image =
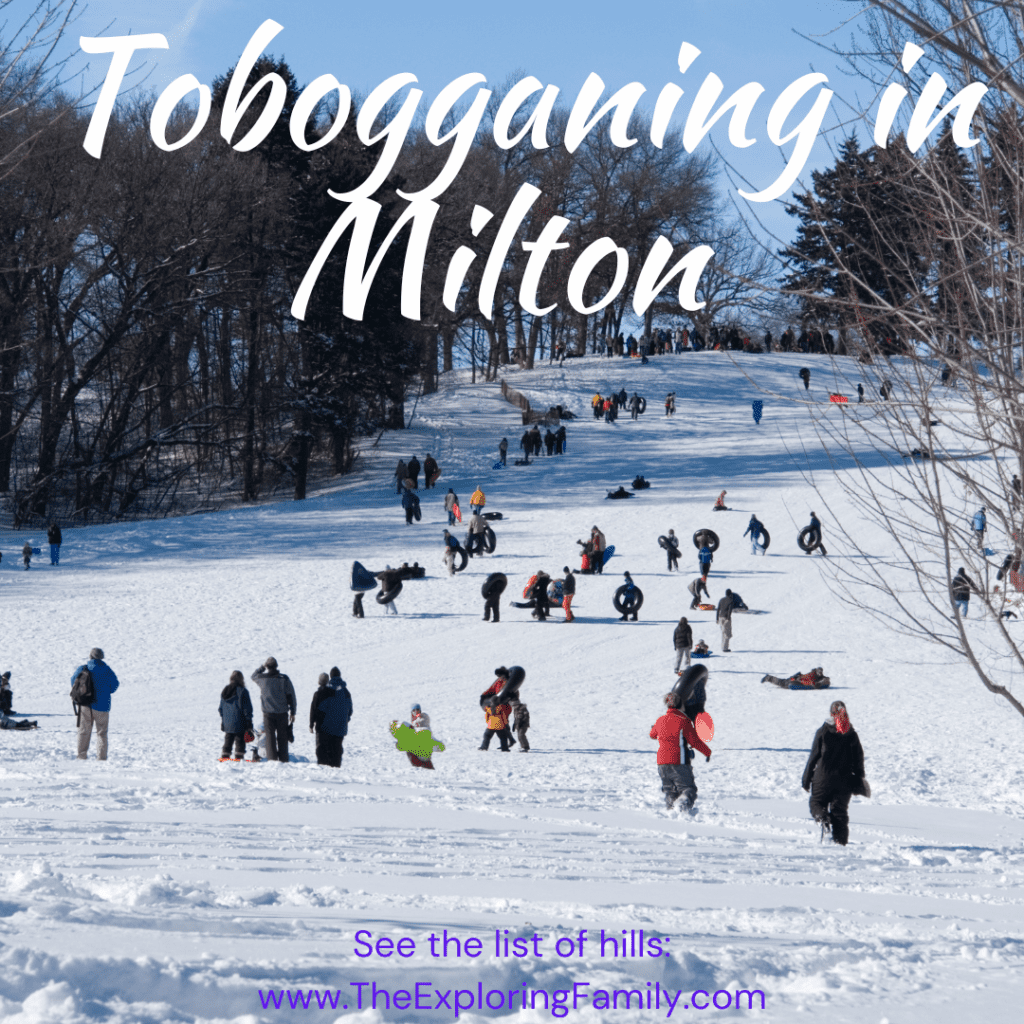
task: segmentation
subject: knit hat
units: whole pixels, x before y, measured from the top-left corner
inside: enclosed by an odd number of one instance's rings
[[[329,673],[331,678],[340,678],[341,676],[340,669],[336,666],[331,668]]]
[[[499,677],[508,678],[509,675],[509,671],[506,667],[502,666],[495,669],[494,672],[495,676]]]
[[[318,685],[323,686],[327,684],[329,680],[328,674],[324,672],[321,672],[318,677]]]
[[[728,596],[732,596],[732,592],[731,589],[726,589],[725,593],[727,597]]]
[[[104,651],[100,648],[96,647],[90,650],[90,659],[100,661],[102,661],[104,657]]]
[[[421,707],[418,703],[412,705],[411,710],[412,711],[414,712],[421,711]]]
[[[230,684],[244,684],[244,678],[242,672],[238,670],[234,670],[230,675],[229,680]]]
[[[275,657],[271,656],[266,659],[264,663],[264,667],[269,670],[274,670],[278,668],[278,664]]]
[[[571,570],[570,570],[568,566],[563,566],[563,570],[562,571],[567,574],[569,574]]]

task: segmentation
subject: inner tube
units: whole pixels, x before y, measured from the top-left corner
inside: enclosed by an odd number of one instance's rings
[[[707,667],[702,665],[691,665],[681,675],[671,691],[672,696],[677,699],[676,707],[681,708],[685,703],[686,698],[697,686],[701,681],[706,681],[708,674]]]
[[[624,499],[636,496],[621,486],[616,492],[607,492],[607,498],[612,499]]]
[[[421,509],[420,504],[417,500],[413,508],[413,517],[415,521],[419,522],[421,519]]]
[[[695,531],[693,538],[693,544],[698,550],[706,543],[713,555],[717,551],[720,545],[720,541],[718,536],[715,532],[705,528]]]
[[[766,552],[770,544],[771,540],[769,532],[763,525],[761,530],[762,534],[762,540],[760,543],[762,550]]]
[[[497,572],[489,575],[481,586],[481,596],[486,600],[503,593],[506,588],[508,580],[504,573]]]
[[[403,588],[403,584],[401,580],[397,580],[392,588],[387,591],[381,590],[376,596],[377,604],[386,605],[394,601]]]
[[[502,520],[504,515],[500,512],[486,512],[481,514],[483,518],[489,520]]]
[[[798,537],[798,546],[804,551],[809,553],[815,550],[820,544],[820,540],[816,540],[810,544],[805,538],[812,536],[814,532],[813,528],[808,526],[801,531]]]
[[[621,614],[632,613],[639,610],[643,603],[644,599],[643,593],[639,588],[634,585],[632,589],[630,598],[627,604],[625,599],[629,588],[628,584],[624,584],[617,589],[613,598],[613,604],[616,610]]]
[[[492,705],[504,704],[517,697],[520,688],[525,678],[525,670],[519,666],[511,666],[509,670],[509,678],[499,693],[490,697],[488,703]]]
[[[460,572],[465,569],[468,564],[468,553],[460,544],[455,550],[455,558],[453,564],[453,569],[455,573]]]
[[[496,545],[496,537],[492,528],[488,524],[485,528],[483,536],[483,550],[489,554],[494,552]]]
[[[357,561],[353,563],[352,569],[350,589],[357,592],[368,592],[377,588],[378,582],[373,574]]]
[[[642,414],[645,412],[647,405],[646,399],[642,396],[638,396],[638,414]]]
[[[561,580],[555,580],[549,585],[547,593],[550,605],[561,607],[563,606],[563,593]]]
[[[658,537],[658,543],[660,547],[666,550],[669,548],[669,544],[667,536],[662,535]]]

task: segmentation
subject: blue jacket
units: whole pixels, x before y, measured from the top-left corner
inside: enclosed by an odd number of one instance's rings
[[[698,558],[699,562],[704,563],[710,563],[713,559],[712,553],[708,545],[704,545],[700,550]]]
[[[973,517],[973,529],[978,532],[983,532],[986,528],[986,517],[984,511],[979,510]]]
[[[253,707],[249,693],[243,685],[233,686],[229,684],[222,692],[219,710],[222,721],[222,732],[233,734],[241,734],[251,727],[253,720]]]
[[[349,720],[353,712],[353,703],[345,681],[339,677],[333,677],[315,692],[310,711],[310,727],[335,737],[343,737],[347,735]]]
[[[87,668],[93,677],[96,699],[91,706],[93,711],[102,712],[109,712],[111,708],[111,695],[119,688],[119,682],[115,674],[105,662],[91,659],[87,663],[76,668],[71,678],[72,686],[75,679],[83,668]]]
[[[759,520],[752,518],[746,530],[743,535],[745,537],[749,533],[752,540],[756,542],[760,537],[763,527]]]
[[[412,491],[407,489],[403,493],[401,501],[402,508],[407,510],[419,504],[418,496],[413,493]]]

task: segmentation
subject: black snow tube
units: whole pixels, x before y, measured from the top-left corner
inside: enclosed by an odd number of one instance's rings
[[[762,539],[759,545],[762,547],[762,551],[766,552],[770,544],[771,540],[769,531],[763,525],[761,529]]]
[[[696,531],[693,536],[693,544],[698,550],[706,543],[712,553],[716,552],[721,544],[718,536],[715,532],[708,529],[701,529]],[[702,540],[702,535],[707,539]]]
[[[367,592],[377,588],[378,582],[374,574],[369,571],[360,563],[357,561],[353,563],[350,589],[357,592]]]
[[[700,682],[706,680],[708,675],[707,667],[703,665],[691,665],[681,675],[671,691],[672,696],[675,700],[675,706],[680,709],[685,704],[686,698],[696,687]]]
[[[381,590],[376,596],[377,604],[386,605],[394,601],[403,588],[403,584],[401,580],[397,580],[392,588],[387,591]]]
[[[483,535],[483,550],[488,554],[493,553],[496,547],[496,536],[493,530],[490,526],[486,526]]]
[[[678,555],[679,550],[677,546],[670,543],[669,538],[664,535],[658,537],[658,545],[667,551],[671,549],[675,551]]]
[[[503,519],[503,514],[500,512],[486,512],[482,513],[482,517],[487,520],[494,520],[494,521]]]
[[[486,600],[503,593],[506,588],[508,580],[505,574],[498,572],[489,575],[481,586],[481,596]]]
[[[638,414],[642,414],[645,412],[647,405],[646,399],[642,396],[638,396]]]
[[[635,497],[634,493],[627,491],[621,486],[616,492],[607,492],[607,499],[626,499]]]
[[[466,568],[468,564],[468,554],[464,548],[460,545],[455,550],[455,558],[453,564],[453,569],[456,573],[460,572]]]
[[[813,543],[809,543],[805,538],[813,536],[815,531],[812,527],[808,526],[801,531],[798,537],[798,546],[805,552],[809,553],[814,551],[820,544],[820,538],[813,541]]]
[[[415,521],[419,522],[421,519],[421,508],[418,500],[413,507],[413,517]]]
[[[500,692],[490,698],[489,703],[496,705],[507,703],[512,699],[517,697],[520,688],[525,678],[525,671],[522,667],[516,666],[512,666],[509,670],[509,678]]]
[[[639,610],[642,606],[644,599],[643,593],[639,588],[634,585],[631,592],[632,596],[628,602],[625,600],[629,586],[626,584],[619,587],[616,591],[613,600],[613,604],[616,610],[621,614],[631,614]]]

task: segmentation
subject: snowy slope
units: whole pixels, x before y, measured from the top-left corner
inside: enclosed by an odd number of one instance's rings
[[[842,602],[819,557],[800,553],[794,539],[813,508],[823,520],[831,560],[842,559],[829,509],[873,552],[892,549],[883,532],[854,518],[802,405],[769,399],[759,428],[749,409],[758,385],[778,395],[819,400],[834,386],[851,393],[864,368],[838,361],[839,381],[815,361],[809,396],[795,376],[803,356],[698,354],[637,362],[589,358],[508,377],[538,408],[559,402],[575,411],[566,457],[511,466],[523,427],[496,387],[456,374],[417,405],[411,428],[366,446],[360,472],[306,502],[140,524],[67,531],[59,570],[44,556],[25,574],[15,556],[26,536],[1,536],[2,667],[12,669],[16,709],[40,720],[38,733],[0,733],[0,1019],[7,1021],[279,1021],[295,1012],[261,1007],[260,988],[342,988],[350,1010],[301,1010],[300,1020],[354,1019],[354,981],[407,989],[420,980],[445,988],[611,988],[765,992],[766,1009],[740,1015],[764,1021],[1017,1021],[1024,994],[1024,741],[1019,721],[943,650],[886,631]],[[698,816],[664,811],[649,731],[672,680],[672,629],[690,602],[684,588],[697,569],[691,533],[707,525],[723,538],[709,584],[715,602],[730,585],[760,614],[734,617],[733,653],[709,660],[708,708],[716,724],[712,763],[697,760]],[[293,764],[219,764],[219,692],[235,667],[248,674],[271,653],[294,680],[300,701]],[[873,800],[853,800],[849,847],[821,846],[799,781],[811,739],[833,698],[845,700],[865,748]],[[603,577],[579,577],[574,629],[506,606],[532,572],[579,565],[576,543],[596,522],[617,550]],[[112,711],[108,763],[75,761],[69,676],[96,644],[122,680]],[[501,513],[497,552],[450,579],[441,567],[442,495],[452,485],[465,505],[477,484]],[[530,754],[477,751],[484,723],[476,700],[499,664],[523,664],[532,723]],[[341,771],[316,766],[307,713],[318,673],[339,665],[356,704]],[[352,619],[348,574],[354,558],[374,570],[418,559],[430,578],[406,583],[393,618],[367,597],[365,620]],[[670,938],[665,959],[601,958],[593,941],[581,959],[553,955],[555,937],[635,929]],[[411,769],[386,726],[420,701],[446,745],[433,774]],[[390,478],[398,458],[430,451],[443,467],[437,491],[421,491],[424,522],[407,528]],[[651,405],[640,421],[594,422],[589,396],[621,387],[647,395]],[[443,929],[491,940],[480,959],[431,958],[427,938]],[[834,683],[824,694],[780,691],[758,680],[822,664]],[[359,930],[417,941],[412,959],[356,957]],[[493,957],[494,929],[545,937],[545,957]],[[610,600],[628,569],[647,597],[638,623],[620,623]],[[499,625],[482,622],[481,581],[496,569],[510,576]],[[665,1020],[667,1009],[600,1010],[580,1005],[578,1021]],[[454,1012],[389,1008],[360,1014],[358,1020],[450,1021]],[[742,535],[752,511],[772,530],[768,557],[755,559]],[[671,528],[684,539],[680,574],[668,574],[656,537]],[[653,487],[628,502],[604,499],[640,471]],[[693,632],[719,651],[713,613],[692,612]],[[492,470],[501,436],[511,443],[508,469]],[[661,415],[666,391],[679,392],[676,417]],[[710,513],[721,488],[734,512]],[[515,1011],[516,1021],[550,1019],[540,1010]],[[462,1012],[468,1022],[508,1010]]]

